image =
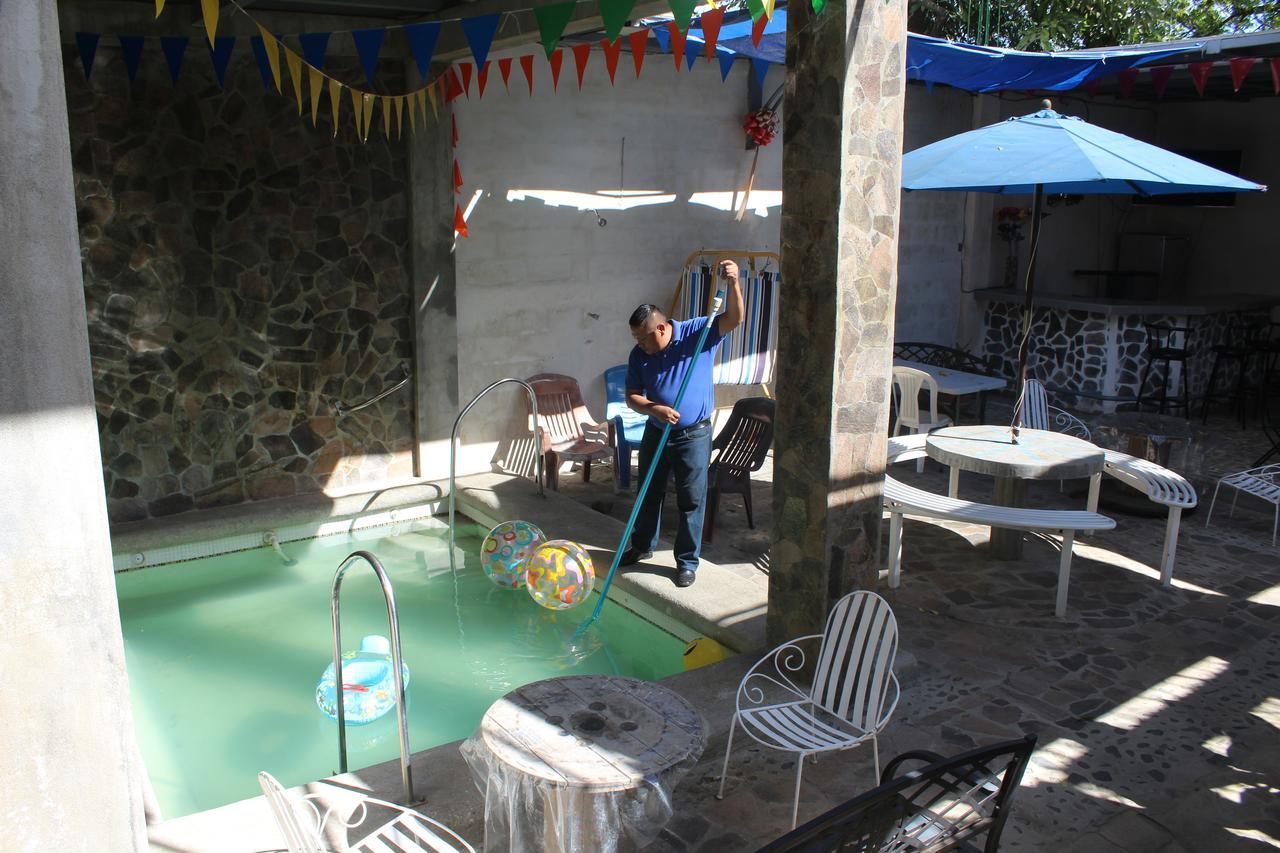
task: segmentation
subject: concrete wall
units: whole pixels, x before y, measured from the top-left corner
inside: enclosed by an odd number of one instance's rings
[[[0,746],[0,777],[3,781],[4,849],[20,851],[124,851],[145,849],[142,795],[119,620],[113,585],[77,243],[64,83],[55,8],[52,3],[0,3],[0,268],[0,479],[0,566],[0,681],[3,685],[4,739]]]
[[[459,199],[465,208],[480,193],[469,218],[470,237],[457,242],[459,392],[464,403],[495,378],[556,371],[578,377],[592,415],[604,417],[603,370],[624,362],[632,345],[626,319],[637,304],[650,301],[666,308],[687,255],[700,248],[778,250],[778,207],[735,223],[732,213],[689,203],[693,193],[731,192],[744,186],[753,154],[745,149],[741,121],[747,111],[748,65],[739,61],[724,84],[715,65],[703,62],[676,74],[670,55],[649,54],[639,81],[625,52],[619,67],[616,87],[610,85],[600,50],[593,50],[581,92],[567,51],[558,93],[553,91],[547,62],[537,56],[533,98],[516,63],[508,95],[494,65],[484,97],[454,100],[460,136],[457,157],[465,184]],[[537,199],[507,200],[513,190],[555,190],[589,194],[619,188],[675,194],[672,202],[626,210],[600,210],[608,225],[598,226],[596,214],[570,206],[552,207]],[[509,412],[521,410],[517,392],[502,390],[476,409],[463,433],[469,442],[495,440],[510,432]],[[761,151],[755,189],[780,191],[780,139]],[[772,69],[765,84],[766,97],[782,82],[781,69]]]

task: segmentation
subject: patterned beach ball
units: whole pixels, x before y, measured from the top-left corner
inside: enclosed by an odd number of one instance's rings
[[[492,529],[483,541],[481,552],[481,565],[486,576],[496,585],[502,588],[515,589],[524,586],[527,560],[534,551],[547,540],[539,527],[525,521],[515,520],[503,522]]]
[[[586,600],[594,586],[595,578],[592,562],[588,552],[581,546],[569,540],[554,540],[544,543],[530,556],[527,566],[526,583],[530,594],[536,603],[549,609],[562,610],[574,607]]]

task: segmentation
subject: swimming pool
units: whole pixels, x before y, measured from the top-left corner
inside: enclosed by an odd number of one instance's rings
[[[267,769],[288,787],[337,772],[336,724],[316,708],[315,685],[332,656],[329,604],[333,574],[352,550],[367,549],[379,558],[394,584],[405,664],[412,670],[407,699],[411,747],[415,751],[468,736],[490,704],[514,687],[554,675],[608,673],[655,680],[682,670],[683,641],[620,606],[605,607],[601,618],[576,645],[567,641],[594,606],[594,598],[572,611],[552,612],[536,605],[526,592],[499,589],[485,578],[479,566],[479,548],[486,529],[459,516],[456,541],[461,552],[456,579],[449,571],[447,528],[436,518],[289,543],[283,548],[298,564],[289,566],[269,547],[117,573],[116,578],[137,735],[147,768],[166,820],[258,794],[256,772]],[[342,589],[343,641],[350,650],[367,634],[387,634],[385,606],[374,574],[360,563],[347,572]],[[355,769],[398,757],[394,712],[368,725],[348,728],[349,767]]]

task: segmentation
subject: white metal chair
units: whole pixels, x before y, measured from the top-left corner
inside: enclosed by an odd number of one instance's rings
[[[1027,428],[1054,431],[1091,441],[1091,433],[1087,426],[1079,418],[1063,409],[1049,405],[1044,385],[1038,379],[1026,379],[1021,399],[1022,417],[1021,425]]]
[[[1280,528],[1280,464],[1271,464],[1249,469],[1223,477],[1218,481],[1206,520],[1206,527],[1209,526],[1218,493],[1222,486],[1226,485],[1236,490],[1229,515],[1233,515],[1238,496],[1242,492],[1252,495],[1272,504],[1276,507],[1272,542],[1273,548],[1277,541],[1277,533]]]
[[[757,742],[772,749],[798,753],[792,820],[795,827],[804,759],[817,753],[849,749],[871,740],[877,778],[880,772],[877,735],[886,725],[899,700],[900,688],[892,669],[897,649],[897,622],[886,600],[869,591],[856,591],[841,598],[830,613],[824,633],[799,637],[774,649],[752,667],[740,683],[717,798],[722,798],[735,729],[740,727]],[[797,684],[793,678],[806,668],[804,641],[821,640],[814,666],[813,682],[807,689]]]
[[[912,433],[925,433],[951,424],[950,417],[938,414],[938,401],[939,391],[936,381],[926,372],[911,367],[895,366],[893,370],[893,385],[896,414],[892,435],[897,437],[904,427]],[[919,402],[919,397],[922,390],[928,394],[928,411],[922,411]],[[924,458],[917,460],[917,471],[922,472],[924,468]]]
[[[474,848],[454,832],[438,822],[407,807],[370,797],[360,797],[348,820],[337,817],[332,807],[323,803],[326,795],[312,794],[300,797],[287,792],[272,775],[263,770],[257,777],[277,823],[284,835],[289,853],[327,853],[332,850],[345,851],[428,851],[432,853],[475,853]],[[376,827],[352,844],[345,843],[348,831],[367,824]],[[336,847],[324,839],[326,823],[330,825],[330,834],[337,834]]]

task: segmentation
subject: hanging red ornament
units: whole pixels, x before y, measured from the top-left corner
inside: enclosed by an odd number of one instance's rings
[[[775,138],[778,124],[778,117],[775,111],[766,107],[749,114],[744,118],[743,128],[749,138],[758,146],[767,146]]]

